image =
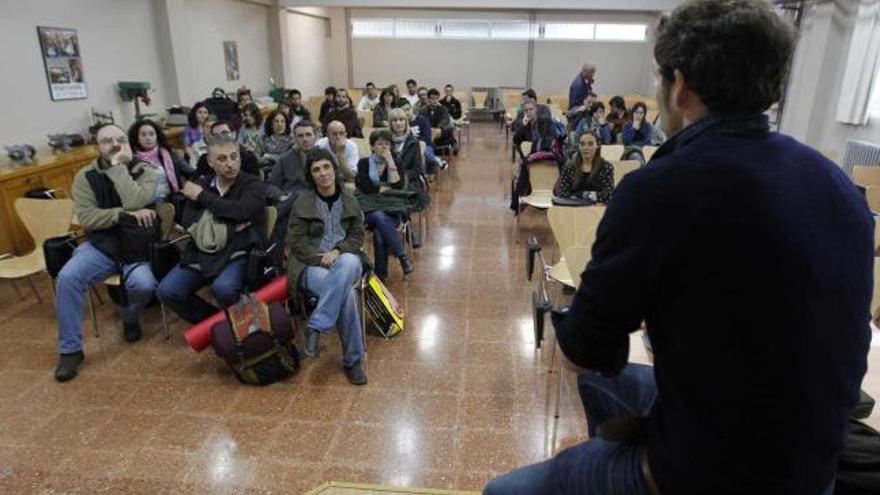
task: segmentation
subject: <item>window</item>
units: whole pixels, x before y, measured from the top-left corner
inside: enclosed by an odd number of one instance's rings
[[[878,67],[872,87],[872,95],[869,102],[868,109],[868,117],[880,119],[880,67]]]
[[[590,23],[552,23],[548,22],[543,24],[543,39],[550,40],[592,40],[594,37],[594,29],[595,25]]]
[[[437,23],[433,20],[411,19],[394,19],[394,38],[435,38],[437,33]]]
[[[440,20],[441,29],[440,33],[441,37],[448,38],[473,39],[485,39],[489,37],[490,28],[490,23],[486,21],[447,20]]]
[[[393,37],[394,29],[394,23],[393,19],[360,19],[358,20],[352,20],[352,36],[357,37],[366,38]]]
[[[597,24],[595,30],[595,40],[621,41],[645,41],[647,26],[642,24]]]
[[[495,39],[510,39],[514,40],[529,39],[533,36],[533,31],[531,23],[527,21],[492,21],[490,31],[490,38]]]

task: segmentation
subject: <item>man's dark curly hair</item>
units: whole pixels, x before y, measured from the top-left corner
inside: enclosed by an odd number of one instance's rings
[[[689,0],[661,18],[656,29],[654,55],[661,76],[667,84],[673,82],[675,68],[681,72],[690,88],[697,94],[712,113],[719,115],[751,115],[761,113],[781,98],[788,73],[795,37],[793,28],[776,14],[769,2],[762,0]]]

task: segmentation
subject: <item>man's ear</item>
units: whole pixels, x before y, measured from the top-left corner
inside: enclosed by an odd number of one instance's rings
[[[691,103],[694,96],[682,73],[679,69],[674,69],[674,80],[672,83],[670,93],[670,103],[675,111],[680,111]]]

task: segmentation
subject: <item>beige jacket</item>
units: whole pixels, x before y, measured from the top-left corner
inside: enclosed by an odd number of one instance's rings
[[[74,212],[80,225],[87,231],[101,230],[115,226],[118,222],[119,214],[123,211],[135,211],[143,208],[153,203],[159,178],[159,173],[151,167],[147,166],[140,162],[130,165],[131,169],[123,165],[112,166],[102,170],[97,161],[80,169],[74,178],[73,189]],[[91,170],[97,170],[111,179],[123,205],[121,208],[99,208],[94,192],[85,175]],[[131,173],[140,174],[137,180],[132,177]]]

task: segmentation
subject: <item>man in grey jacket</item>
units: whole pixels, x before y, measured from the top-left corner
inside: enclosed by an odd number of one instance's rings
[[[87,292],[92,284],[122,271],[127,301],[120,309],[126,342],[134,342],[141,339],[140,312],[152,298],[157,284],[148,262],[123,263],[119,259],[120,217],[130,214],[141,226],[150,226],[157,221],[155,211],[146,207],[153,202],[159,176],[155,170],[140,163],[132,163],[132,152],[125,132],[116,125],[108,124],[97,131],[99,157],[96,162],[81,169],[75,177],[73,185],[74,212],[85,232],[87,241],[77,247],[72,258],[64,265],[56,280],[56,310],[59,327],[58,347],[60,358],[55,373],[56,381],[63,382],[75,377],[84,359],[82,336],[82,317]]]

